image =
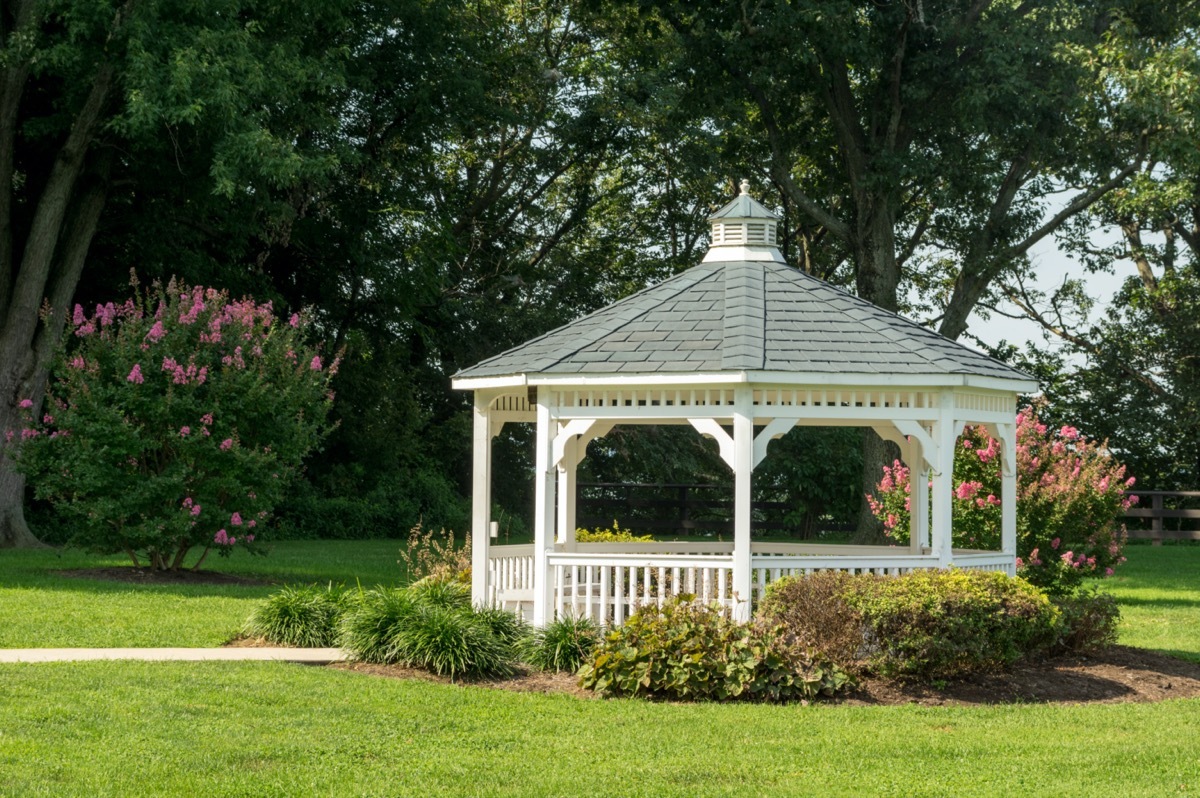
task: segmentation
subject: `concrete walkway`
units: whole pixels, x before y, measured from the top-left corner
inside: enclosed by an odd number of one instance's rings
[[[98,660],[195,661],[277,661],[310,664],[325,664],[346,659],[345,654],[339,648],[232,647],[224,648],[80,648],[0,649],[0,663],[31,662],[54,662]]]

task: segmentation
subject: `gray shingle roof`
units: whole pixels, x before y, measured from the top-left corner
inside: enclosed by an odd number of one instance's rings
[[[457,379],[532,374],[581,375],[756,371],[845,374],[936,375],[964,374],[1030,381],[1030,376],[787,265],[769,260],[702,263],[665,281],[460,372]]]

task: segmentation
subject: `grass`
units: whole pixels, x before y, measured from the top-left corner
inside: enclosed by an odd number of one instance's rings
[[[375,678],[342,671],[273,664],[107,663],[0,666],[0,793],[19,795],[576,795],[948,795],[1163,796],[1200,788],[1200,701],[1178,701],[1154,705],[943,707],[867,707],[655,704],[637,701],[599,701]]]
[[[129,561],[119,556],[101,557],[78,551],[22,551],[0,550],[0,648],[31,647],[147,647],[170,646],[197,647],[221,645],[236,635],[257,603],[278,588],[270,586],[202,585],[137,585],[111,581],[62,578],[55,570],[124,565]],[[400,540],[368,541],[290,541],[273,544],[269,556],[251,557],[239,552],[227,559],[206,560],[206,569],[267,579],[280,583],[346,583],[353,587],[356,576],[364,586],[398,583],[405,574],[397,563]]]
[[[1179,657],[1200,661],[1200,546],[1192,545],[1161,546],[1135,545],[1126,548],[1127,563],[1120,567],[1114,577],[1101,584],[1118,599],[1122,613],[1121,642],[1128,645],[1158,650]]]
[[[344,671],[267,663],[87,663],[0,665],[0,795],[566,795],[586,793],[622,795],[989,795],[1154,796],[1200,792],[1200,700],[1127,705],[954,707],[885,707],[701,705],[600,701],[381,679]],[[0,551],[0,639],[84,641],[97,635],[127,645],[126,629],[138,629],[156,644],[178,643],[183,633],[211,638],[240,623],[262,588],[153,588],[69,582],[46,574],[48,568],[80,567],[95,561]],[[1119,597],[1126,617],[1122,641],[1200,659],[1200,547],[1131,547],[1128,564],[1107,585]],[[218,561],[222,568],[310,581],[351,581],[355,568],[374,584],[394,572],[396,542],[280,544],[270,559]],[[158,634],[138,613],[172,625]],[[76,631],[55,630],[74,615]]]

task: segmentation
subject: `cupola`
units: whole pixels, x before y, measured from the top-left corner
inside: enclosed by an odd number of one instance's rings
[[[783,263],[783,258],[777,247],[777,231],[778,217],[749,195],[749,181],[743,180],[740,185],[740,195],[709,217],[711,225],[711,245],[704,262],[723,261],[772,260]]]

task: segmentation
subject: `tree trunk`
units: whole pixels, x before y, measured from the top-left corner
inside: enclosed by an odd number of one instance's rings
[[[856,286],[859,296],[884,309],[895,312],[898,306],[899,271],[895,253],[894,215],[888,197],[859,198],[859,206],[866,210],[856,228],[857,237],[853,244],[856,260]],[[873,515],[866,497],[876,491],[876,486],[881,478],[883,465],[889,465],[898,455],[898,448],[882,440],[872,429],[864,428],[862,432],[862,464],[860,507],[857,528],[853,539],[855,543],[872,544],[884,542],[882,523]]]
[[[24,517],[24,504],[25,482],[23,475],[15,471],[5,455],[0,450],[0,548],[31,548],[46,547],[33,534],[29,528]],[[0,427],[5,423],[0,420]]]

